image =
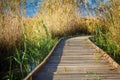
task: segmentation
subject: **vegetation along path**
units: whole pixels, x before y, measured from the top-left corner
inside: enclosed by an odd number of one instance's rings
[[[90,36],[87,36],[83,37],[76,37],[67,39],[63,39],[58,45],[55,49],[50,58],[47,62],[42,68],[33,78],[33,80],[120,80],[120,75],[108,62],[104,57],[101,57],[101,54],[93,47],[91,42],[90,42],[88,38]]]

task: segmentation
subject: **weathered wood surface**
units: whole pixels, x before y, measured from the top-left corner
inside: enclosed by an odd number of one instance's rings
[[[88,36],[84,37],[78,37],[66,39],[62,40],[59,44],[55,49],[52,55],[48,61],[47,62],[36,75],[34,75],[32,80],[120,80],[120,75],[116,70],[116,69],[112,67],[104,57],[93,47],[91,42],[88,41]]]

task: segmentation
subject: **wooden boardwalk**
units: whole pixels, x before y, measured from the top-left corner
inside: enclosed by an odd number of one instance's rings
[[[108,62],[105,58],[101,57],[101,54],[93,47],[91,42],[88,41],[88,37],[74,37],[76,38],[71,38],[62,40],[59,44],[55,49],[52,55],[45,65],[42,68],[33,78],[32,80],[120,80],[120,75]]]

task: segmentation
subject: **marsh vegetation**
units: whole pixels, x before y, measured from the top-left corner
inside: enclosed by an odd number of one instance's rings
[[[96,10],[95,8],[96,14],[99,12],[102,14],[97,16],[92,17],[88,16],[83,18],[78,14],[80,14],[79,9],[80,3],[85,4],[85,0],[51,0],[45,0],[41,1],[41,6],[36,16],[34,17],[26,17],[20,14],[20,6],[21,2],[25,4],[26,2],[23,0],[2,0],[0,3],[1,7],[0,8],[0,69],[0,79],[7,80],[5,79],[11,80],[15,80],[22,79],[35,68],[36,64],[37,65],[43,60],[60,37],[67,36],[83,34],[90,34],[94,36],[93,41],[99,46],[103,49],[107,51],[116,61],[120,60],[120,30],[120,1],[118,0],[110,0],[108,6],[105,6],[104,2],[100,3],[100,7]],[[26,7],[27,6],[23,5],[22,9],[25,13]]]

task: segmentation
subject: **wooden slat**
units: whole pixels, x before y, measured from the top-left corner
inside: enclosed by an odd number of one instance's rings
[[[115,80],[119,80],[119,78],[120,80],[119,75],[115,74],[101,73],[95,73],[97,74],[93,73],[70,73],[56,74],[43,73],[39,73],[41,74],[37,74],[42,76],[35,76],[37,77],[33,79],[40,80],[56,80],[56,79],[60,80],[58,79],[63,80],[70,80],[68,79],[75,80],[79,80],[77,79],[82,80],[101,80],[105,79],[103,80],[108,79],[109,80],[110,79]]]

